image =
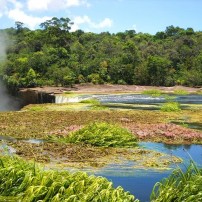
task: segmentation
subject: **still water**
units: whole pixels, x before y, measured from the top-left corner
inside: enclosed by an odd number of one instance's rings
[[[173,169],[170,170],[160,171],[141,169],[138,170],[130,168],[122,169],[117,167],[116,170],[110,169],[112,170],[106,168],[106,170],[102,170],[99,174],[98,172],[97,175],[101,175],[107,178],[112,181],[115,187],[121,186],[127,191],[133,194],[142,202],[149,202],[150,195],[152,191],[152,189],[156,182],[160,181],[164,178],[169,176]],[[184,171],[186,168],[189,164],[191,157],[198,165],[198,166],[202,167],[202,145],[167,145],[162,143],[142,142],[139,145],[145,148],[154,150],[177,156],[182,158],[184,163],[180,164],[171,166],[176,169],[179,165]]]

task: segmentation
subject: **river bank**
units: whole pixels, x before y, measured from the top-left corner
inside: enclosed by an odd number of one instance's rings
[[[33,91],[44,92],[51,94],[51,93],[56,94],[60,94],[66,92],[85,93],[140,93],[146,90],[156,89],[167,93],[171,93],[175,91],[176,90],[184,90],[190,93],[195,93],[198,91],[202,90],[202,88],[201,87],[195,88],[194,87],[178,86],[167,87],[161,86],[148,86],[128,85],[121,85],[105,84],[101,85],[87,84],[77,84],[71,87],[52,87],[48,86],[32,88],[28,88],[20,89],[21,92],[29,90]]]

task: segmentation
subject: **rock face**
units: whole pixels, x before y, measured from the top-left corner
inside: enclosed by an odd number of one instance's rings
[[[53,92],[49,92],[43,91],[43,88],[42,90],[36,89],[22,89],[18,92],[18,96],[22,101],[22,106],[24,106],[29,104],[33,104],[50,103],[55,103],[55,96]]]

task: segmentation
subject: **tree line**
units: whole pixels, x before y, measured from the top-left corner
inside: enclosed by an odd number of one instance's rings
[[[57,18],[55,17],[41,24],[40,29],[32,30],[26,28],[22,22],[16,22],[14,28],[8,28],[0,31],[6,33],[9,37],[9,45],[6,51],[7,58],[5,62],[1,62],[0,67],[0,72],[5,82],[10,89],[14,89],[22,87],[49,86],[67,86],[79,83],[89,83],[100,84],[107,83],[118,84],[168,86],[178,85],[197,86],[202,86],[202,32],[196,32],[191,28],[184,29],[179,27],[169,26],[163,32],[158,32],[154,35],[143,33],[138,33],[134,30],[129,30],[112,34],[108,32],[97,33],[85,32],[81,30],[70,32],[72,23],[69,18]]]

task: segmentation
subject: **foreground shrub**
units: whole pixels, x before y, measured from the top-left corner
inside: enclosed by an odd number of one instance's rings
[[[137,140],[133,134],[131,133],[126,129],[122,128],[117,125],[114,125],[103,122],[99,123],[100,122],[96,122],[90,124],[79,130],[74,132],[69,135],[67,141],[71,143],[82,143],[89,144],[94,146],[113,147],[133,147],[137,145]]]
[[[180,111],[181,110],[180,105],[178,102],[167,102],[163,104],[160,109],[162,110],[160,111],[169,112],[173,112]]]
[[[44,171],[34,165],[28,163],[18,158],[14,158],[4,157],[0,159],[0,201],[27,201],[32,202],[36,201],[51,202],[86,202],[90,201],[101,202],[106,201],[114,202],[119,201],[134,202],[138,202],[133,195],[132,196],[129,192],[125,192],[122,187],[113,188],[113,184],[105,178],[101,177],[89,176],[84,172],[70,173],[66,171]]]
[[[154,187],[151,195],[150,198],[152,202],[197,202],[202,201],[202,170],[198,168],[197,167],[192,161],[186,172],[184,174],[183,172],[180,168],[175,170],[171,175],[171,176],[165,179],[160,182],[156,183]]]

